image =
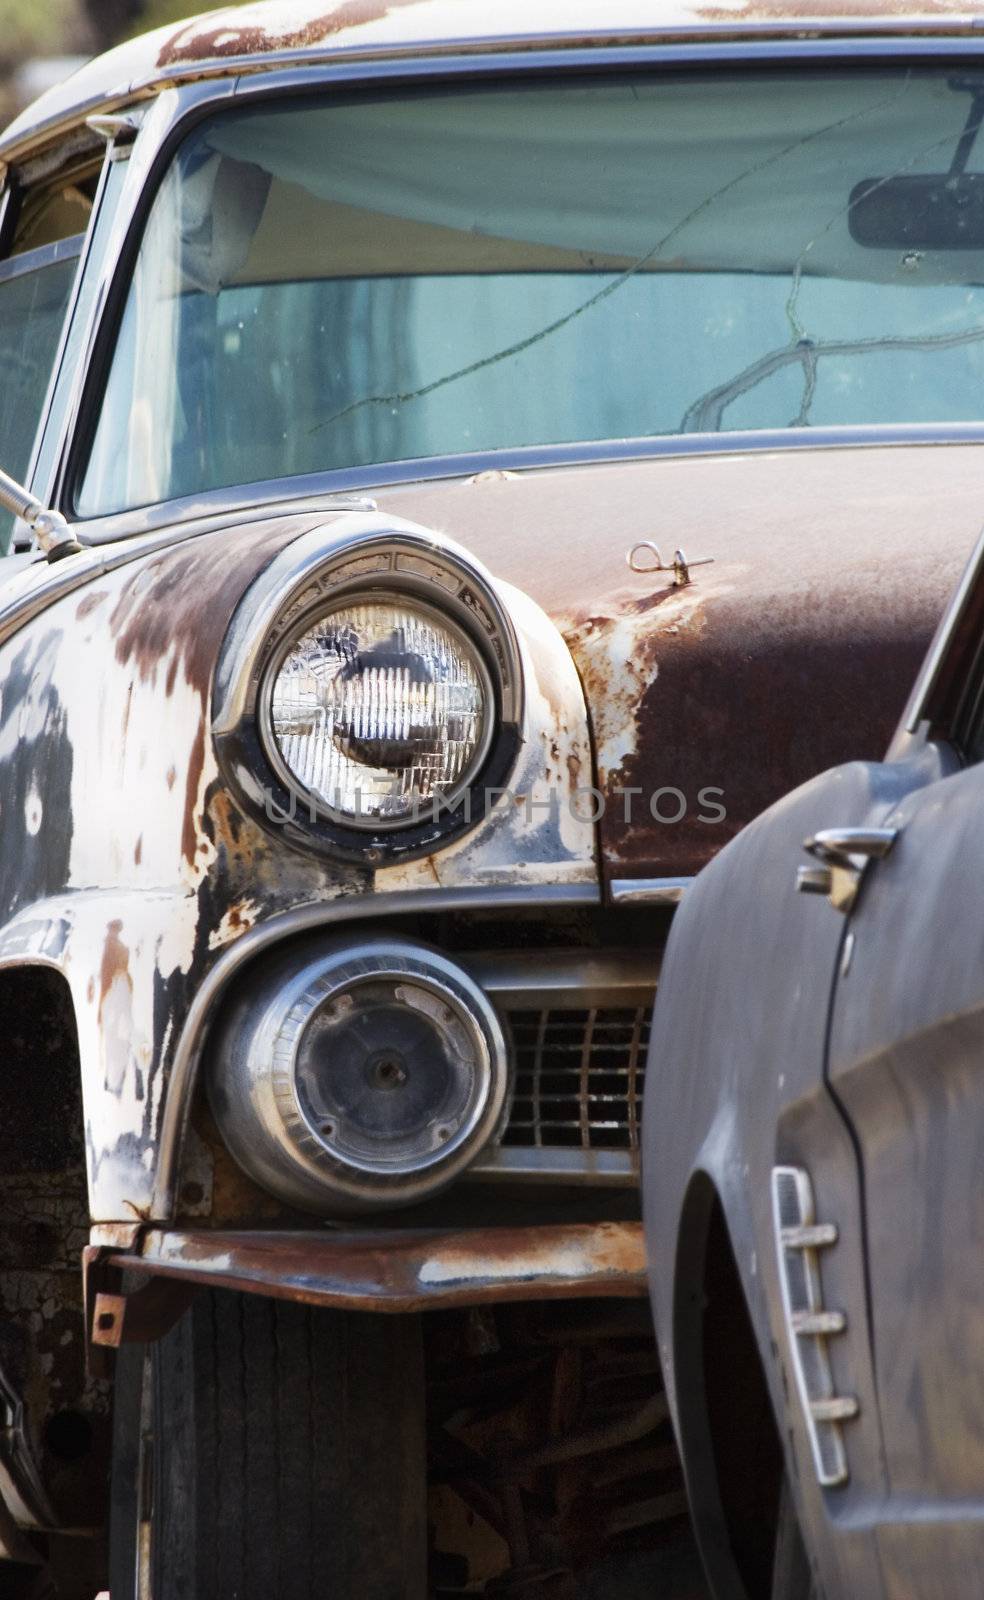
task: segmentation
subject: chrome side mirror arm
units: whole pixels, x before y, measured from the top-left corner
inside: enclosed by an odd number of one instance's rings
[[[25,522],[35,535],[49,562],[80,552],[83,547],[76,539],[70,526],[62,514],[46,507],[6,473],[0,470],[0,505]]]

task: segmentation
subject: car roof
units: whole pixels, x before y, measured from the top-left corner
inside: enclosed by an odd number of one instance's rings
[[[353,54],[378,56],[487,50],[524,50],[535,46],[599,46],[614,40],[657,43],[719,37],[791,37],[883,33],[984,33],[984,0],[881,0],[646,0],[458,0],[335,0],[259,0],[255,3],[226,6],[140,36],[96,58],[34,102],[0,136],[0,163],[18,158],[31,144],[99,110],[113,108],[185,78],[228,76]]]

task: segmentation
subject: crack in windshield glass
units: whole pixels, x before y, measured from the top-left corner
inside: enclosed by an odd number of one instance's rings
[[[544,341],[614,294],[659,256],[668,244],[723,197],[743,183],[817,140],[872,115],[903,96],[909,85],[911,74],[906,72],[898,89],[858,111],[827,123],[747,167],[700,201],[622,273],[563,315],[521,339],[412,390],[365,396],[348,404],[309,429],[308,434],[316,434],[362,410],[372,407],[397,407],[422,399],[449,385],[520,354]],[[805,246],[794,266],[794,278],[808,252],[843,213],[839,212],[818,235]],[[794,316],[795,285],[787,305],[787,313]],[[919,160],[924,151],[912,159]]]
[[[867,187],[864,195],[851,200],[831,216],[823,228],[806,243],[793,266],[790,290],[785,309],[791,332],[790,349],[791,358],[803,360],[804,391],[797,417],[788,425],[792,428],[810,426],[809,414],[816,391],[817,356],[833,354],[836,346],[810,336],[798,316],[804,264],[807,256],[821,240],[861,202],[909,171],[928,156],[953,143],[951,133],[916,151],[905,163]],[[743,371],[727,384],[717,386],[689,406],[681,425],[681,431],[721,431],[723,412],[730,399],[746,392],[777,368],[768,356]],[[856,353],[885,348],[927,349],[971,342],[980,335],[977,330],[968,330],[970,337],[965,340],[948,338],[905,341],[896,337],[855,342]],[[688,419],[707,410],[716,410],[717,420],[713,430],[698,430],[688,427]],[[984,123],[984,114],[975,122],[969,122],[964,131],[964,137],[977,134]],[[837,353],[851,353],[851,341],[840,341],[836,347]],[[752,382],[745,381],[752,372],[765,365],[762,376]]]
[[[797,362],[803,365],[805,390],[800,416],[804,416],[815,388],[817,363],[821,358],[840,355],[862,355],[887,351],[908,351],[931,352],[984,341],[984,323],[976,327],[936,335],[875,337],[869,339],[817,341],[806,338],[793,345],[786,345],[760,358],[730,380],[695,401],[684,416],[681,433],[720,432],[723,412],[729,404],[784,367]],[[809,426],[808,420],[790,426]]]

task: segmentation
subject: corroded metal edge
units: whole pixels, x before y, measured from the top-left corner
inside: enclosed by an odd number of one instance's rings
[[[596,1223],[439,1231],[433,1230],[259,1233],[146,1230],[137,1245],[112,1256],[112,1266],[190,1282],[345,1309],[396,1312],[547,1298],[644,1297],[646,1258],[641,1222],[600,1222]]]

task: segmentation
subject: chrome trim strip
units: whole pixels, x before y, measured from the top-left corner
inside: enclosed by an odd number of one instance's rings
[[[0,283],[4,283],[23,275],[39,271],[67,260],[77,260],[81,257],[86,235],[78,234],[31,249],[0,261]]]
[[[639,1163],[635,1154],[627,1150],[587,1150],[579,1148],[530,1148],[493,1146],[487,1149],[463,1174],[464,1178],[477,1181],[504,1181],[527,1184],[570,1184],[580,1188],[586,1186],[637,1188],[639,1181]]]
[[[693,876],[676,878],[622,879],[612,880],[609,891],[612,902],[617,905],[644,904],[672,905],[680,902],[694,881]]]
[[[824,1307],[817,1251],[835,1245],[838,1236],[835,1224],[816,1222],[814,1193],[809,1173],[801,1167],[775,1166],[770,1179],[775,1248],[789,1355],[818,1483],[828,1488],[846,1483],[849,1473],[840,1424],[858,1415],[858,1400],[836,1395],[826,1339],[844,1333],[847,1318]]]
[[[225,949],[199,985],[190,1004],[170,1068],[158,1136],[158,1158],[151,1215],[155,1218],[169,1218],[173,1213],[180,1154],[191,1105],[206,1028],[217,1003],[232,978],[248,960],[283,939],[301,933],[334,928],[348,922],[436,910],[527,908],[601,904],[601,890],[594,884],[529,887],[515,885],[358,894],[302,906],[260,922]]]
[[[652,998],[659,978],[660,953],[647,954],[618,949],[592,951],[575,950],[493,951],[462,955],[461,962],[489,994],[493,995],[505,1010],[535,1010],[558,1005],[563,997],[576,993],[583,1007],[609,1005],[624,1006],[647,1004]]]
[[[928,703],[935,690],[943,666],[978,584],[984,580],[984,532],[982,532],[962,574],[938,627],[916,679],[910,698],[886,755],[887,762],[904,756],[908,740],[919,734],[927,716]]]
[[[155,1229],[145,1232],[138,1246],[112,1258],[113,1265],[151,1274],[352,1309],[392,1312],[550,1297],[646,1295],[646,1250],[641,1222],[594,1222],[451,1230],[365,1229],[355,1232],[173,1232]]]
[[[182,516],[225,515],[267,504],[333,494],[361,493],[433,481],[465,479],[493,470],[519,472],[570,466],[599,465],[705,455],[709,456],[767,452],[956,445],[984,446],[984,422],[958,424],[884,424],[865,426],[664,435],[649,438],[589,441],[566,444],[524,446],[334,470],[203,491],[197,495],[72,524],[85,543],[99,545],[181,522]]]
[[[5,606],[0,603],[0,646],[37,615],[61,599],[112,571],[181,542],[228,527],[228,516],[216,516],[153,534],[135,534],[132,539],[118,543],[112,550],[87,545],[81,554],[64,566],[49,567],[40,557],[38,562],[39,580],[28,594],[18,594]],[[285,528],[285,547],[308,530],[310,516],[322,512],[326,517],[349,511],[361,511],[365,507],[354,501],[334,502],[324,498],[298,507],[279,505],[246,508],[240,515],[239,521],[250,522],[281,515],[286,519],[293,516],[303,519],[294,534]],[[7,570],[0,566],[0,581]]]

